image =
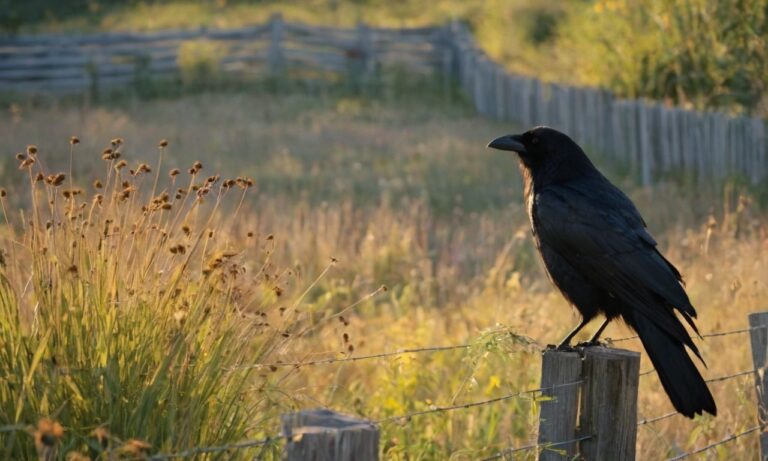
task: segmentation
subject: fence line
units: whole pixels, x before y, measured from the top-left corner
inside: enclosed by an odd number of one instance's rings
[[[760,329],[764,329],[768,328],[768,327],[764,326],[755,326],[742,329],[732,330],[728,331],[707,333],[701,335],[701,338],[719,337],[732,335],[736,334],[747,333]],[[640,338],[638,337],[640,336],[634,335],[632,336],[625,337],[614,339],[610,338],[606,338],[606,342],[612,343],[623,342]]]
[[[544,83],[538,79],[510,74],[499,64],[491,60],[477,45],[464,24],[453,24],[460,84],[473,102],[478,112],[496,120],[509,120],[525,126],[549,125],[568,133],[579,143],[604,154],[615,162],[628,165],[645,186],[666,174],[684,172],[698,179],[723,179],[730,175],[740,175],[757,184],[768,175],[766,132],[764,121],[759,117],[735,116],[715,111],[699,112],[678,107],[669,107],[655,101],[619,99],[606,90]]]
[[[705,446],[695,450],[691,452],[684,453],[668,459],[668,461],[675,461],[679,460],[684,459],[692,455],[704,452],[734,440],[743,436],[759,430],[763,430],[763,426],[759,425],[750,428],[742,432],[737,434],[733,434],[726,438],[714,443]]]
[[[349,362],[353,362],[372,359],[383,358],[408,354],[449,351],[454,350],[471,348],[470,344],[460,344],[458,345],[437,346],[427,347],[400,349],[395,351],[339,358],[330,358],[299,362],[275,362],[267,364],[258,364],[244,365],[231,368],[234,369],[246,369],[276,367],[291,367],[298,368],[308,366]]]
[[[319,365],[351,362],[390,357],[408,354],[450,351],[454,350],[471,348],[472,344],[460,344],[456,345],[430,346],[423,347],[399,349],[397,350],[370,354],[338,358],[329,358],[305,361],[287,362],[276,362],[261,364],[252,364],[233,367],[229,370],[237,370],[258,368],[281,367],[292,367],[296,368]],[[757,329],[767,328],[760,326],[737,330],[719,332],[715,332],[702,335],[703,338],[725,336],[753,331]],[[621,342],[639,338],[636,336],[615,339],[607,338],[606,341],[610,343]],[[651,374],[656,370],[652,369],[640,373],[640,377]],[[542,346],[535,342],[528,344],[537,348],[543,350]]]
[[[160,461],[178,458],[187,458],[202,454],[218,453],[233,450],[237,450],[268,445],[268,444],[279,440],[284,437],[281,435],[264,438],[266,439],[249,440],[232,444],[217,446],[195,447],[176,453],[156,454],[143,459],[147,459],[151,461]]]
[[[511,121],[524,126],[550,125],[570,134],[576,141],[607,156],[612,162],[627,165],[645,186],[668,174],[682,172],[701,180],[721,180],[732,175],[743,176],[756,185],[768,176],[768,145],[765,122],[759,117],[735,116],[716,111],[699,112],[678,107],[670,107],[655,101],[620,99],[606,90],[545,83],[534,78],[510,74],[499,63],[492,61],[477,44],[467,25],[456,22],[443,26],[403,29],[375,28],[362,23],[355,28],[334,28],[286,22],[277,14],[268,23],[233,30],[202,29],[153,33],[108,33],[70,36],[62,35],[25,36],[0,39],[0,91],[80,91],[109,86],[136,84],[158,76],[177,78],[184,69],[195,72],[209,65],[236,76],[261,75],[283,76],[286,70],[336,72],[361,81],[368,81],[381,66],[398,65],[415,72],[439,74],[445,81],[456,79],[479,113],[495,120]]]
[[[583,383],[583,380],[573,382],[540,388],[522,391],[490,399],[462,404],[441,407],[437,407],[427,410],[418,411],[402,415],[383,418],[374,422],[377,424],[381,424],[405,420],[407,423],[411,418],[428,414],[445,412],[482,406],[520,397],[524,395],[533,394],[549,390],[577,385]]]
[[[544,449],[553,448],[558,446],[562,446],[591,439],[592,435],[575,438],[570,440],[544,444],[532,444],[515,448],[509,448],[490,457],[484,459],[481,461],[490,461],[503,458],[509,455],[520,452],[536,449]]]
[[[653,423],[659,421],[669,418],[678,414],[680,413],[676,411],[675,411],[669,413],[655,417],[651,418],[645,418],[637,422],[637,426],[640,426]]]

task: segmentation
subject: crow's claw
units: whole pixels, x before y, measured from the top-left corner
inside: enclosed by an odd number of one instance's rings
[[[597,340],[593,341],[587,341],[576,344],[576,348],[600,347],[608,347],[608,343],[603,341]]]

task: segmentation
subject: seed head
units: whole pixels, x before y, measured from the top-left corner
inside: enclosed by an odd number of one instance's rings
[[[164,148],[167,147],[168,143],[168,141],[164,139],[160,141],[158,145],[160,148]]]
[[[174,168],[169,172],[169,176],[172,178],[173,178],[179,174],[180,174],[180,170],[178,168]]]
[[[57,186],[61,185],[64,181],[66,177],[67,176],[63,173],[59,173],[54,175],[53,174],[46,177],[45,180],[46,183],[53,186]]]
[[[0,198],[5,198],[7,196],[7,192],[5,188],[0,188]]]
[[[60,423],[47,418],[42,418],[38,423],[37,428],[34,434],[35,439],[35,443],[39,450],[56,445],[59,439],[63,438],[64,430]]]
[[[140,457],[144,451],[150,450],[151,445],[144,441],[136,439],[128,439],[120,448],[120,452],[136,457]]]
[[[37,146],[33,145],[30,145],[26,148],[28,156],[29,155],[35,155],[38,153],[38,149]]]
[[[112,148],[116,148],[122,145],[124,142],[123,138],[118,137],[111,140],[111,145],[114,147]]]
[[[124,160],[120,160],[114,167],[116,170],[120,170],[126,166],[127,166],[127,162]]]
[[[79,138],[76,136],[71,136],[70,141],[69,141],[71,145],[79,144],[80,142]]]
[[[40,182],[45,180],[45,177],[42,172],[39,172],[35,177],[35,182]]]
[[[20,161],[24,160],[27,157],[22,153],[17,153],[15,156],[16,159]]]
[[[102,182],[98,179],[95,179],[93,183],[93,187],[96,189],[101,189],[103,186]]]

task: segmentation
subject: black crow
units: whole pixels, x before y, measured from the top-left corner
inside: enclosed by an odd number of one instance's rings
[[[571,340],[588,322],[601,313],[607,318],[589,343],[596,343],[600,335],[611,320],[620,317],[638,334],[674,407],[682,414],[690,418],[705,411],[715,416],[716,404],[704,380],[686,351],[686,346],[701,359],[701,355],[686,329],[675,314],[675,309],[698,335],[698,331],[693,321],[697,314],[685,291],[680,273],[660,252],[643,219],[630,199],[599,172],[580,147],[567,135],[549,127],[537,127],[523,134],[502,136],[489,143],[487,147],[517,152],[524,181],[525,201],[535,241],[551,280],[582,316],[583,320],[557,347],[568,348]]]

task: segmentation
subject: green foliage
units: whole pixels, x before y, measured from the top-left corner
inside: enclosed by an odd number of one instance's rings
[[[670,100],[674,103],[702,108],[718,107],[753,110],[759,107],[768,84],[768,57],[764,44],[768,34],[768,7],[763,0],[728,0],[724,1],[692,0],[661,1],[657,0],[600,0],[579,11],[562,30],[560,39],[564,55],[570,55],[575,76],[583,83],[607,86],[622,95]]]
[[[83,193],[65,173],[44,175],[36,147],[29,149],[22,168],[29,176],[31,210],[20,223],[7,215],[2,237],[3,255],[0,278],[0,426],[10,425],[21,429],[0,434],[1,459],[31,459],[57,447],[62,455],[73,451],[114,460],[116,456],[138,456],[142,451],[173,452],[192,446],[218,445],[265,433],[267,429],[252,416],[260,410],[265,417],[267,396],[245,400],[251,381],[252,368],[237,369],[243,362],[256,363],[268,357],[275,345],[287,341],[278,333],[243,322],[242,306],[257,303],[264,312],[276,311],[273,284],[261,281],[249,288],[236,286],[246,269],[238,254],[249,252],[247,245],[230,242],[217,206],[206,206],[205,196],[226,192],[207,180],[194,191],[195,176],[171,198],[175,177],[155,196],[159,176],[143,178],[153,169],[145,164],[130,172],[119,157],[122,140],[117,139],[105,154],[107,169],[90,197],[79,199]],[[256,247],[251,264],[269,256]],[[284,316],[279,327],[288,329],[292,323]],[[161,167],[163,147],[156,165]]]

